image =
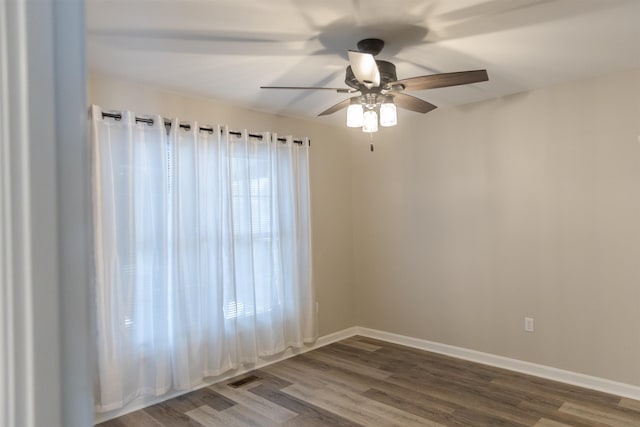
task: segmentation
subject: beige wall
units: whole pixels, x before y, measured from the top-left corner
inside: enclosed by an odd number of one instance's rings
[[[312,137],[311,173],[314,246],[314,276],[320,304],[320,334],[358,325],[524,360],[632,384],[640,385],[640,248],[640,75],[638,71],[608,76],[451,109],[437,110],[424,116],[402,111],[398,126],[374,134],[375,153],[368,150],[370,138],[361,132],[246,110],[208,99],[170,93],[166,90],[95,75],[90,76],[89,101],[110,108],[227,124],[236,129],[267,130]],[[535,317],[536,332],[523,332],[523,317]]]
[[[359,325],[547,365],[628,383],[640,385],[640,127],[640,72],[635,71],[550,88],[453,109],[437,110],[423,117],[402,113],[397,128],[375,134],[376,151],[370,155],[363,145],[354,145],[353,188],[354,265]],[[523,332],[523,317],[535,317],[535,333]]]
[[[352,263],[350,161],[348,136],[342,128],[286,118],[248,110],[205,98],[174,93],[167,90],[142,84],[91,74],[89,78],[88,94],[90,103],[99,105],[105,109],[130,110],[140,114],[158,113],[166,117],[177,117],[183,120],[211,124],[228,124],[233,131],[246,128],[252,131],[270,131],[285,135],[292,134],[299,137],[309,136],[312,141],[310,163],[312,204],[313,272],[319,306],[319,334],[323,335],[356,325],[354,306]]]

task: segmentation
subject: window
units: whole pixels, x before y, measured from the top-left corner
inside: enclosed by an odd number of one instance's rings
[[[308,179],[308,146],[294,145],[290,138],[285,143],[271,142],[270,134],[263,134],[263,141],[232,136],[226,129],[215,128],[214,133],[181,129],[173,123],[168,137],[159,117],[151,124],[137,124],[133,113],[122,113],[122,120],[103,119],[94,106],[93,133],[94,216],[96,229],[96,292],[99,366],[98,407],[106,411],[144,394],[160,395],[171,389],[188,389],[224,371],[315,339],[315,307],[310,266],[310,235]]]

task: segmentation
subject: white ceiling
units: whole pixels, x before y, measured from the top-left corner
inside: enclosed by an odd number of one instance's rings
[[[615,71],[640,67],[640,0],[256,0],[87,0],[88,58],[90,70],[222,100],[257,110],[296,117],[312,117],[347,96],[327,91],[279,91],[258,89],[262,85],[285,85],[345,87],[344,78],[348,49],[355,49],[359,39],[370,37],[382,38],[387,44],[378,58],[396,63],[398,79],[428,74],[486,68],[489,74],[490,82],[411,93],[441,107],[459,105]],[[318,121],[331,122],[337,118],[319,117]],[[343,121],[344,111],[333,115]]]

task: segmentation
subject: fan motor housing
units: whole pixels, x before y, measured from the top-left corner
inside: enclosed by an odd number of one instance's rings
[[[370,54],[374,56],[378,55],[382,50],[384,46],[384,41],[380,39],[374,38],[369,38],[361,40],[357,43],[358,51]]]
[[[346,69],[345,83],[352,88],[365,92],[378,92],[388,83],[397,81],[396,68],[394,64],[388,61],[376,60],[376,62],[380,75],[380,86],[375,88],[367,89],[358,81],[349,65]]]

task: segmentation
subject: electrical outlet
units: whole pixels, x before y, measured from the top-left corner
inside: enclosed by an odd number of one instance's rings
[[[524,320],[524,330],[528,332],[534,332],[534,318],[530,317],[525,317]]]

